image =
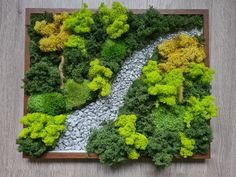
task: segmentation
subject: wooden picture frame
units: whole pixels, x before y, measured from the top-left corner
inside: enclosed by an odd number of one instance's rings
[[[203,25],[203,32],[205,40],[205,46],[206,56],[207,56],[204,62],[206,66],[210,67],[209,52],[209,13],[208,9],[193,9],[189,10],[183,9],[162,9],[158,11],[162,14],[179,15],[202,15],[204,24]],[[58,13],[65,11],[70,12],[72,12],[79,9],[66,9],[62,8],[58,9],[44,8],[26,8],[25,19],[25,68],[25,72],[29,69],[30,65],[29,39],[29,37],[27,29],[27,25],[31,24],[30,23],[30,20],[31,14],[44,13],[45,11],[47,12]],[[49,151],[39,158],[35,158],[30,156],[23,153],[23,158],[38,159],[42,160],[55,159],[98,159],[98,156],[94,153],[71,152],[51,152]],[[210,146],[209,144],[209,150],[208,154],[195,154],[191,157],[190,157],[186,159],[196,160],[200,160],[211,159]],[[28,98],[26,94],[24,94],[24,115],[28,114],[27,113],[27,100]],[[133,9],[132,11],[135,13],[142,13],[146,11],[145,9]],[[177,160],[182,159],[179,155],[176,155],[175,159]]]

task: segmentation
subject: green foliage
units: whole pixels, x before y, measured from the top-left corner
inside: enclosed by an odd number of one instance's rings
[[[102,44],[104,43],[107,38],[107,35],[102,23],[101,19],[98,14],[100,12],[96,12],[96,14],[94,16],[94,21],[95,23],[91,26],[91,30],[90,33],[86,33],[86,34],[82,36],[87,40],[85,42],[87,51],[90,56],[90,58],[94,58],[99,57],[99,56],[101,49]]]
[[[41,62],[37,63],[28,70],[25,75],[24,81],[24,85],[25,93],[28,95],[37,94],[45,92],[52,92],[59,91],[60,82],[60,78],[58,69],[57,68],[52,66],[45,62]]]
[[[71,79],[70,79],[65,83],[64,94],[66,105],[66,110],[69,111],[70,111],[75,108],[78,108],[84,105],[93,98],[88,87],[89,80],[84,80],[82,84],[77,83]]]
[[[163,103],[167,105],[174,106],[176,103],[176,99],[178,92],[178,88],[182,86],[183,84],[184,79],[183,74],[183,70],[181,69],[174,69],[167,73],[161,73],[159,69],[156,61],[150,60],[149,60],[147,65],[143,67],[142,74],[142,78],[144,82],[148,85],[148,93],[151,95],[156,95],[158,98],[155,104],[157,108],[159,105],[159,103]]]
[[[112,4],[112,8],[110,9],[103,3],[102,2],[99,8],[99,13],[101,17],[103,23],[106,29],[106,31],[110,38],[114,39],[119,38],[122,34],[126,33],[129,29],[129,24],[127,24],[128,16],[128,10],[118,2],[113,2]]]
[[[89,60],[87,56],[78,48],[71,48],[65,47],[67,48],[64,48],[63,54],[65,61],[63,68],[63,69],[65,80],[72,79],[75,81],[80,83],[84,81],[83,80],[87,78],[87,76],[89,68]]]
[[[180,134],[181,146],[180,151],[180,155],[185,158],[186,158],[193,155],[193,151],[195,147],[196,142],[194,141],[196,140],[186,137],[186,135],[185,134],[181,132]]]
[[[147,87],[143,80],[138,79],[133,82],[133,83],[130,87],[127,94],[124,99],[124,104],[122,108],[119,111],[120,114],[128,114],[133,113],[137,115],[138,117],[142,116],[146,117],[145,116],[149,114],[154,104],[154,102],[153,98],[149,95],[147,91]]]
[[[30,60],[30,67],[31,67],[35,64],[39,62],[45,62],[49,64],[49,65],[53,65],[57,66],[59,64],[60,60],[61,59],[57,56],[61,54],[57,52],[48,52],[46,53],[41,51],[38,44],[36,43],[35,43],[32,39],[29,43]]]
[[[149,139],[149,143],[147,148],[148,154],[152,159],[155,164],[156,167],[164,167],[169,166],[175,156],[179,150],[180,146],[180,141],[178,132],[166,131],[161,131],[163,132],[156,133],[151,137]]]
[[[194,119],[191,123],[191,127],[186,129],[185,129],[184,133],[185,133],[187,137],[189,137],[193,139],[195,139],[196,144],[195,145],[194,153],[199,154],[207,154],[209,150],[209,145],[212,140],[212,132],[211,128],[206,120],[202,118],[196,118],[198,119]]]
[[[159,106],[158,108],[153,109],[152,114],[150,115],[154,121],[156,128],[155,126],[155,131],[158,133],[165,132],[163,131],[178,132],[183,131],[185,126],[184,124],[184,120],[183,119],[185,110],[184,106],[178,105],[176,105],[172,107],[163,106]]]
[[[143,75],[142,76],[143,81],[148,85],[148,87],[155,85],[155,84],[160,82],[162,78],[161,74],[156,61],[149,60],[147,65],[143,67],[142,72]]]
[[[151,116],[140,116],[136,123],[136,131],[142,133],[140,134],[144,134],[147,137],[153,136],[154,131],[153,133],[153,131],[155,128],[156,127],[154,121]]]
[[[85,45],[85,41],[82,37],[75,35],[70,35],[68,39],[65,43],[65,46],[68,47],[72,47],[76,48],[76,47],[80,49],[82,52],[82,53],[86,54],[87,52]]]
[[[45,93],[37,95],[30,96],[28,100],[28,103],[27,108],[29,113],[35,112],[39,112],[44,113],[51,115],[57,115],[61,114],[65,112],[65,106],[66,106],[64,98],[62,94],[60,93],[52,92],[54,93]]]
[[[42,141],[46,146],[53,147],[55,146],[57,141],[59,138],[65,127],[64,123],[66,118],[66,116],[65,115],[51,116],[46,114],[40,113],[30,113],[20,119],[20,122],[25,126],[22,130],[19,135],[19,138],[27,138],[28,136],[33,139],[41,139]]]
[[[203,84],[207,84],[206,85],[210,84],[213,79],[213,74],[215,73],[214,70],[213,70],[208,67],[207,67],[202,63],[199,64],[195,63],[190,63],[188,66],[187,70],[186,70],[185,74],[188,79],[192,81],[196,81],[196,80]]]
[[[214,98],[211,96],[207,96],[200,100],[199,98],[194,97],[190,97],[190,99],[188,101],[188,106],[186,109],[184,117],[184,122],[185,122],[187,127],[190,128],[191,126],[191,121],[198,118],[203,118],[207,120],[211,119],[212,117],[216,117],[217,115],[218,108],[214,105]]]
[[[25,137],[27,138],[19,138],[16,140],[16,144],[18,144],[18,148],[17,148],[19,152],[23,152],[34,157],[39,157],[45,153],[49,148],[39,139],[33,139],[29,137]]]
[[[94,23],[93,16],[93,11],[87,9],[87,4],[85,3],[84,2],[80,10],[80,11],[72,13],[72,15],[71,15],[64,21],[63,25],[65,29],[69,29],[75,32],[76,33],[80,34],[87,33],[91,31],[91,25],[95,24]]]
[[[194,82],[186,80],[185,79],[184,86],[184,93],[183,91],[184,97],[184,102],[187,102],[190,97],[193,96],[198,98],[202,98],[211,94],[210,89],[211,91],[211,85],[209,84],[203,84],[202,82],[196,81],[192,81]]]
[[[123,38],[125,41],[128,47],[129,51],[129,53],[133,51],[144,47],[150,43],[152,41],[161,35],[182,30],[189,30],[197,27],[198,29],[202,28],[203,24],[203,17],[199,15],[160,15],[160,13],[155,9],[151,7],[150,9],[145,12],[147,13],[139,14],[135,14],[131,12],[129,12],[128,17],[128,23],[130,26],[129,32],[124,35]]]
[[[126,160],[130,151],[129,145],[128,147],[125,143],[125,142],[124,138],[120,136],[117,130],[112,122],[109,122],[99,129],[93,130],[89,138],[88,142],[86,146],[86,149],[88,153],[94,153],[98,154],[100,161],[109,165],[110,166]]]
[[[99,60],[97,59],[94,60],[90,62],[90,67],[89,71],[88,76],[92,81],[88,84],[88,88],[92,91],[95,91],[100,90],[100,94],[101,96],[105,96],[109,95],[110,91],[110,81],[109,81],[111,78],[113,73],[112,72],[109,68],[105,68],[107,67],[101,65]]]
[[[116,73],[118,72],[120,68],[123,63],[123,62],[127,55],[127,51],[125,43],[114,41],[109,39],[108,38],[102,46],[101,55],[101,57],[102,63]]]
[[[144,135],[140,133],[136,132],[136,122],[137,118],[136,115],[132,114],[128,115],[120,115],[115,122],[115,127],[118,127],[118,131],[121,136],[125,139],[125,143],[130,146],[131,146],[132,150],[129,155],[129,158],[134,159],[135,159],[139,158],[139,154],[136,150],[140,149],[141,150],[145,150],[147,146],[148,142],[148,140],[145,135]]]

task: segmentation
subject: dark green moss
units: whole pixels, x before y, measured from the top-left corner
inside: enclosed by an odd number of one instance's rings
[[[45,152],[49,150],[47,146],[39,139],[33,139],[29,137],[25,138],[19,138],[16,140],[16,144],[18,144],[18,150],[19,152],[23,152],[27,154],[28,155],[35,157],[39,157],[43,155]]]
[[[213,138],[212,136],[212,132],[211,127],[210,127],[208,122],[204,119],[200,118],[195,118],[191,123],[191,127],[185,130],[185,133],[187,137],[195,139],[196,143],[196,147],[194,151],[194,153],[199,154],[207,154],[209,151],[209,145]]]
[[[180,141],[178,132],[163,131],[163,132],[153,134],[155,135],[149,138],[149,140],[148,149],[147,147],[148,154],[152,159],[156,167],[160,168],[161,167],[165,167],[170,165],[173,160],[175,154],[177,154],[180,148]]]
[[[146,85],[142,80],[138,79],[139,80],[135,80],[129,89],[127,94],[124,99],[124,106],[120,109],[119,114],[126,114],[135,113],[138,117],[141,116],[145,116],[149,114],[154,105],[154,103],[155,99],[154,99],[148,94]]]
[[[46,13],[32,14],[31,15],[30,20],[30,24],[26,27],[28,27],[28,33],[30,37],[30,41],[31,40],[35,42],[38,42],[40,40],[41,36],[35,32],[34,28],[36,21],[40,21],[45,20],[48,22],[52,22],[53,20],[53,13],[44,12]]]
[[[92,153],[97,153],[101,162],[109,165],[110,166],[121,162],[127,159],[130,151],[129,145],[128,147],[125,143],[125,142],[124,138],[119,135],[118,130],[117,130],[112,122],[109,122],[99,129],[93,130],[89,138],[88,143],[86,147],[87,152]]]
[[[76,48],[64,48],[63,55],[65,59],[64,67],[63,68],[65,79],[65,80],[72,79],[75,81],[80,83],[84,81],[83,80],[87,78],[87,76],[89,68],[89,64],[90,60],[89,59],[86,55],[82,53],[80,49]]]
[[[146,13],[142,14],[135,14],[129,11],[129,15],[128,22],[130,24],[130,28],[129,32],[124,35],[123,38],[128,47],[129,54],[133,51],[144,47],[154,40],[158,37],[162,35],[182,30],[189,30],[195,28],[202,28],[203,24],[203,17],[200,15],[161,15],[156,9],[152,8],[150,8]]]
[[[211,85],[209,84],[202,84],[201,82],[196,81],[189,83],[185,82],[184,85],[184,93],[183,91],[184,99],[184,103],[186,103],[188,99],[192,96],[199,98],[202,98],[206,96],[211,94]]]
[[[58,92],[60,89],[60,78],[58,69],[56,67],[52,66],[45,62],[39,62],[29,69],[30,70],[26,72],[24,80],[24,90],[27,95],[31,95],[36,94],[48,92]]]
[[[115,73],[116,73],[120,70],[121,66],[123,63],[127,55],[127,48],[125,43],[116,41],[113,40],[107,39],[103,45],[102,44],[101,56],[101,60],[102,64],[109,68]]]

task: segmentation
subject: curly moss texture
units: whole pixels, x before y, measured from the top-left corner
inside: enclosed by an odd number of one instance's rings
[[[53,92],[58,91],[60,86],[60,78],[58,69],[56,67],[52,66],[45,62],[40,62],[38,63],[37,63],[28,70],[25,75],[24,82],[24,88],[27,95],[31,95],[35,94]]]
[[[128,145],[126,145],[124,138],[119,135],[118,130],[117,130],[112,122],[110,122],[103,126],[102,128],[98,129],[92,131],[92,133],[89,138],[88,143],[86,147],[87,152],[91,153],[94,152],[99,155],[100,162],[107,164],[110,166],[121,162],[127,159],[128,154],[130,153],[130,149]]]
[[[100,6],[99,9],[99,13],[101,17],[103,23],[107,33],[110,38],[114,39],[119,38],[122,34],[126,33],[129,29],[129,24],[127,24],[128,16],[128,9],[118,2],[114,2],[112,3],[112,7],[110,10],[103,2]]]
[[[42,141],[46,146],[53,147],[55,146],[58,139],[66,126],[64,124],[66,117],[65,115],[51,116],[46,114],[40,113],[29,113],[20,120],[21,123],[25,126],[22,130],[19,135],[19,138],[25,139],[25,138],[29,137],[33,139],[41,139]]]
[[[67,40],[69,36],[69,33],[63,29],[62,22],[68,17],[68,13],[64,12],[66,13],[64,13],[57,15],[55,14],[53,17],[53,21],[52,23],[48,23],[46,20],[38,21],[35,22],[34,30],[39,34],[43,37],[39,40],[39,47],[43,52],[47,52],[60,51],[64,48],[64,44]]]
[[[160,69],[164,70],[165,71],[170,71],[176,68],[180,68],[185,69],[187,68],[188,63],[193,62],[199,63],[203,61],[204,60],[206,56],[204,48],[204,46],[200,44],[196,38],[190,36],[185,34],[180,34],[182,35],[179,35],[175,38],[162,43],[158,46],[158,50],[160,54],[163,58],[164,62],[160,64]]]

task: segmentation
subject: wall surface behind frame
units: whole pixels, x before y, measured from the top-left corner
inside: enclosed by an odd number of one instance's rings
[[[26,159],[22,159],[22,155],[16,151],[15,139],[17,135],[22,127],[18,122],[23,113],[23,90],[21,90],[24,67],[24,28],[25,8],[79,8],[83,2],[86,2],[90,8],[97,8],[101,1],[111,6],[112,0],[16,0],[0,0],[0,100],[0,154],[0,177],[59,177],[130,177],[209,177],[233,177],[236,172],[236,131],[234,126],[236,125],[236,58],[236,0],[124,0],[119,0],[129,8],[138,9],[142,9],[147,8],[151,5],[159,9],[186,9],[209,8],[210,13],[210,58],[211,67],[217,71],[213,85],[212,92],[216,99],[216,104],[220,106],[220,111],[219,118],[211,121],[214,133],[214,140],[212,144],[212,159],[208,160],[204,163],[196,162],[178,162],[173,164],[169,167],[162,170],[157,170],[151,162],[132,162],[113,169],[100,164],[97,162],[77,161],[59,162],[30,162]]]

